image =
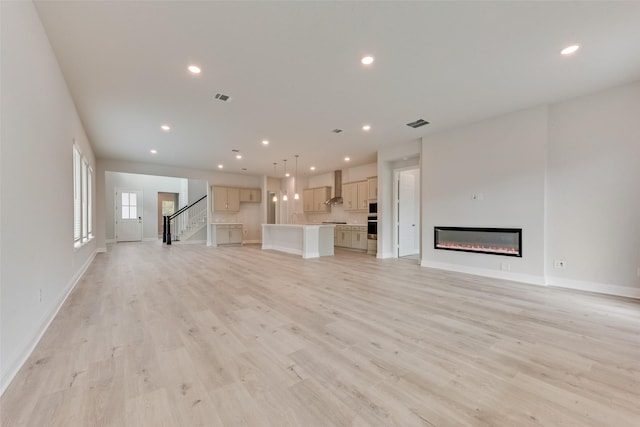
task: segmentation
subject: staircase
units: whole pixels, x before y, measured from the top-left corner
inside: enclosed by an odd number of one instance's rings
[[[175,213],[169,216],[164,216],[164,220],[163,243],[170,245],[174,242],[187,240],[196,233],[204,228],[207,222],[206,195],[195,202],[182,208]]]

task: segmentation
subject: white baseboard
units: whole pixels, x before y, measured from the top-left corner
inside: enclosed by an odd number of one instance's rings
[[[260,244],[263,242],[260,240],[243,240],[243,244]]]
[[[144,241],[156,241],[161,240],[161,238],[155,237],[148,237],[146,238],[141,239]]]
[[[107,252],[107,248],[105,247],[100,247],[102,248],[97,248],[96,251],[98,253],[105,253]]]
[[[611,295],[631,298],[640,299],[640,287],[630,287],[615,285],[593,282],[548,276],[546,278],[546,284],[550,286],[566,288]]]
[[[519,273],[473,267],[464,266],[453,264],[422,260],[420,264],[422,267],[426,267],[458,272],[493,278],[494,278],[543,286],[546,284],[543,276],[539,276]]]
[[[88,258],[82,266],[72,277],[65,288],[63,295],[59,298],[58,303],[53,305],[52,309],[45,313],[43,317],[43,326],[40,331],[34,335],[20,357],[18,358],[0,379],[0,397],[5,392],[19,371],[26,362],[47,330],[51,323],[55,318],[70,294],[75,288],[77,284],[93,261],[98,251],[96,249]]]
[[[376,257],[380,259],[395,258],[395,256],[393,252],[377,252],[377,253]]]
[[[107,244],[116,243],[116,240],[114,239],[106,239],[105,242]]]

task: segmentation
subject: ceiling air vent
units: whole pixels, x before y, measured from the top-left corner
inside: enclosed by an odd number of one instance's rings
[[[416,128],[429,124],[429,122],[422,119],[419,119],[415,121],[410,123],[407,123],[407,126],[409,126],[413,128]]]
[[[215,99],[222,101],[227,101],[231,100],[231,97],[227,95],[219,93],[218,92],[215,96]]]
[[[340,133],[344,131],[341,129],[335,128],[337,129],[333,129],[332,132],[338,134],[336,133]]]

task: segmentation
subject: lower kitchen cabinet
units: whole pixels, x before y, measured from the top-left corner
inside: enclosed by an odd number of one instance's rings
[[[336,225],[335,232],[334,246],[339,247],[367,251],[367,226]]]
[[[224,245],[241,244],[243,236],[243,228],[242,224],[214,224],[215,232],[215,242],[216,246],[220,245]]]

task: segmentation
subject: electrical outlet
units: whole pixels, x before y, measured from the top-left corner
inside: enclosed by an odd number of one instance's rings
[[[565,269],[566,265],[566,261],[562,260],[554,260],[554,268],[559,269]]]
[[[510,264],[505,262],[501,262],[501,270],[504,271],[510,271]]]

